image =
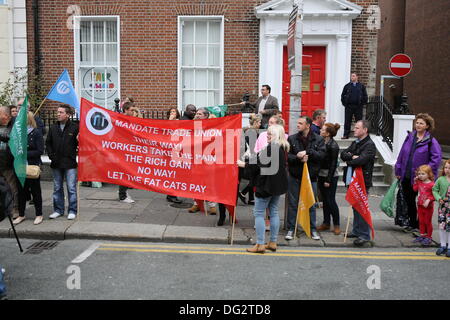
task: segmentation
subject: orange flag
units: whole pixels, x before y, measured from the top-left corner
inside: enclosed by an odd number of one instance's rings
[[[311,238],[310,221],[310,214],[309,210],[315,202],[315,199],[307,164],[305,161],[304,165],[299,197],[299,202],[297,216],[297,221],[303,229],[307,235],[307,236]]]

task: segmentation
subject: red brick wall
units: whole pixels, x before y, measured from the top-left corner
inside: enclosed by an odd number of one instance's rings
[[[449,88],[450,76],[450,63],[449,54],[450,50],[448,22],[449,24],[450,1],[446,0],[423,1],[419,0],[407,0],[406,4],[405,51],[413,60],[413,70],[404,80],[404,90],[408,97],[413,113],[428,112],[435,120],[436,129],[433,133],[441,144],[450,145],[450,118],[449,114],[450,108],[450,92]]]
[[[379,33],[378,52],[378,80],[381,74],[387,75],[391,74],[388,67],[389,60],[394,54],[402,52],[407,54],[413,59],[413,68],[410,74],[401,80],[391,80],[385,82],[385,96],[390,103],[394,103],[394,97],[406,93],[411,111],[416,114],[422,112],[427,112],[434,117],[436,124],[436,129],[433,133],[441,144],[450,145],[450,138],[448,131],[450,124],[450,117],[445,114],[450,108],[450,92],[445,85],[449,82],[450,61],[448,52],[450,52],[448,21],[450,9],[450,2],[446,0],[425,1],[419,0],[380,0],[382,16],[382,27]],[[388,89],[389,84],[395,84],[396,89]]]
[[[377,77],[376,90],[377,94],[380,94],[380,85],[379,80],[382,75],[391,75],[389,68],[389,63],[390,59],[394,54],[404,52],[404,36],[405,14],[405,0],[399,0],[395,1],[389,0],[380,0],[381,16],[381,28],[378,35],[377,71]],[[392,105],[394,105],[394,97],[403,95],[403,81],[396,79],[386,79],[384,87],[384,95],[386,100]],[[388,88],[392,83],[396,88]]]
[[[81,9],[82,15],[120,15],[121,25],[120,32],[121,60],[121,95],[133,95],[140,108],[153,109],[162,109],[177,106],[177,15],[225,15],[224,62],[224,102],[228,104],[239,102],[246,90],[257,93],[251,98],[256,98],[258,92],[259,66],[259,20],[255,17],[254,8],[267,0],[242,1],[238,0],[226,0],[219,2],[214,0],[148,1],[133,1],[129,0],[120,2],[81,0],[40,0],[39,14],[42,56],[41,64],[44,86],[49,90],[64,67],[68,70],[74,80],[74,46],[73,31],[66,26],[69,15],[67,9],[69,5],[78,5]],[[372,50],[376,42],[376,30],[369,31],[366,24],[367,14],[364,9],[361,17],[354,19],[352,57],[352,69],[360,74],[360,80],[366,84],[370,94],[374,85],[373,76],[375,67],[371,60],[377,53]],[[34,33],[32,0],[27,0],[27,21],[29,64],[31,68],[34,64]],[[368,5],[377,4],[379,0],[352,0],[366,9]],[[48,102],[47,107],[53,105]]]
[[[377,40],[378,30],[376,29],[370,30],[368,26],[367,22],[371,14],[368,10],[369,6],[374,6],[378,5],[378,0],[352,0],[350,1],[364,8],[360,16],[353,21],[352,36],[352,51],[351,70],[359,75],[359,81],[365,84],[369,95],[375,95],[376,77],[376,67],[377,45]],[[349,82],[350,80],[350,74],[349,76]]]
[[[45,87],[50,88],[62,70],[66,67],[74,80],[74,48],[73,31],[65,27],[69,16],[66,12],[69,5],[75,4],[80,7],[83,15],[120,15],[121,25],[121,94],[133,96],[141,108],[156,109],[167,108],[177,106],[177,15],[224,15],[225,20],[224,62],[225,66],[224,89],[224,103],[239,103],[246,88],[258,87],[258,57],[259,21],[254,14],[254,8],[263,1],[245,1],[233,0],[223,1],[219,4],[215,0],[203,1],[123,1],[118,5],[109,5],[109,1],[58,1],[44,0],[40,2],[39,14],[42,56],[41,67]],[[28,36],[29,65],[34,66],[34,35],[32,0],[27,0]]]

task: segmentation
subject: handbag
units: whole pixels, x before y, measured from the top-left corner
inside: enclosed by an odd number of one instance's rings
[[[37,165],[27,165],[26,168],[26,178],[31,179],[38,179],[40,176],[41,170],[39,166]]]

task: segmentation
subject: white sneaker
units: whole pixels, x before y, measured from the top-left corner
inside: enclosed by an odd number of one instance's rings
[[[294,231],[288,231],[287,235],[285,237],[286,240],[293,240]]]
[[[312,239],[315,240],[319,240],[321,239],[318,233],[316,232],[318,231],[312,231]]]
[[[68,220],[74,220],[76,218],[76,214],[72,213],[71,213],[69,214],[68,215]]]
[[[62,214],[55,212],[53,213],[48,217],[51,219],[55,219],[63,215],[64,214]]]
[[[119,201],[122,203],[135,203],[135,202],[130,196],[126,196],[128,197],[122,200]]]

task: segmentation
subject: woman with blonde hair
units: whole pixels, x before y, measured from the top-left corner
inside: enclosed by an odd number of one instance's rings
[[[247,249],[248,252],[255,253],[264,253],[266,249],[273,251],[277,251],[277,241],[280,225],[280,220],[278,210],[278,206],[281,195],[287,192],[288,185],[286,164],[287,160],[287,153],[289,150],[289,144],[285,136],[285,132],[283,127],[275,124],[269,127],[267,134],[268,145],[260,152],[256,155],[256,159],[252,158],[246,163],[238,159],[238,166],[244,168],[248,173],[256,187],[254,213],[257,238],[256,244],[253,248]],[[265,224],[264,220],[265,214],[267,208],[269,208],[270,220],[270,242],[265,246]]]
[[[26,201],[30,192],[31,192],[33,198],[35,209],[36,217],[34,221],[35,225],[42,223],[43,219],[42,212],[42,195],[40,181],[40,176],[36,179],[26,179],[23,189],[20,184],[18,184],[19,190],[19,217],[12,222],[16,225],[22,222],[26,219],[25,216]],[[44,151],[44,139],[39,129],[38,131],[34,116],[32,112],[27,112],[27,119],[28,140],[27,157],[28,165],[41,165],[41,156]]]

